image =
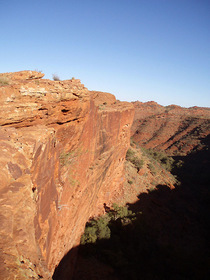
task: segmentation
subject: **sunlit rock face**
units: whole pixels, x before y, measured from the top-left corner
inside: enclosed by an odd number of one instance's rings
[[[168,154],[175,155],[185,155],[194,150],[202,149],[204,145],[203,141],[210,132],[210,108],[193,107],[189,108],[185,108],[174,105],[167,106],[165,107],[160,105],[155,102],[148,102],[144,103],[136,101],[138,102],[133,102],[135,109],[135,115],[132,130],[132,134],[135,141],[147,148],[154,148],[158,150],[165,150]]]
[[[1,238],[0,251],[0,279],[50,279],[55,267],[66,253],[78,243],[85,224],[89,217],[103,213],[103,203],[111,204],[122,192],[124,160],[130,141],[130,128],[132,124],[134,113],[133,105],[125,102],[116,101],[115,97],[109,93],[90,92],[76,79],[61,81],[54,81],[42,79],[44,74],[34,71],[20,71],[22,72],[0,74],[0,144],[1,148],[0,159],[0,174],[1,182],[0,189],[1,225],[0,230]]]

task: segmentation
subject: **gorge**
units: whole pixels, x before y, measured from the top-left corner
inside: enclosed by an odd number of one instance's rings
[[[173,203],[181,197],[181,208],[192,213],[198,211],[203,201],[203,196],[191,206],[185,208],[185,191],[180,194],[180,187],[176,186],[177,180],[158,162],[152,160],[150,155],[139,148],[137,143],[146,148],[152,148],[157,151],[164,150],[169,155],[176,157],[178,163],[185,155],[188,161],[200,154],[196,161],[200,161],[198,169],[201,174],[209,165],[210,108],[182,108],[175,105],[164,107],[153,102],[145,103],[137,102],[131,103],[118,101],[112,94],[89,90],[77,79],[54,81],[43,79],[44,74],[36,71],[21,71],[17,72],[0,74],[0,137],[1,141],[0,172],[1,183],[0,190],[1,225],[0,232],[1,237],[0,252],[0,279],[51,279],[56,268],[64,256],[70,252],[69,263],[70,271],[66,279],[97,279],[78,275],[77,248],[86,223],[90,218],[105,214],[105,206],[110,207],[115,203],[121,205],[141,203],[146,200],[147,206],[142,206],[149,220],[155,219],[154,213],[150,214],[150,208],[157,209],[149,203],[151,195],[153,203],[160,203],[152,188],[171,195]],[[132,161],[128,159],[128,149],[142,161],[141,166],[136,169]],[[167,205],[157,211],[159,216],[165,213],[161,219],[161,227],[169,217]],[[186,221],[190,226],[187,230],[203,225],[204,221],[193,224],[194,218],[186,214]],[[202,193],[206,198],[206,206],[210,191],[206,188],[208,177],[202,184]],[[196,234],[195,242],[201,243],[201,251],[206,245],[205,240],[200,241]],[[169,203],[167,194],[161,201],[162,206]],[[172,221],[179,227],[177,215]],[[131,135],[136,143],[130,145]],[[65,279],[64,276],[52,279]],[[163,244],[166,237],[160,240]],[[113,279],[121,279],[115,275]],[[206,235],[206,229],[202,229]]]

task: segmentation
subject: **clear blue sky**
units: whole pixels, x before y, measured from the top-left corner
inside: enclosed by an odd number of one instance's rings
[[[52,74],[56,73],[61,79],[78,78],[83,82],[88,89],[111,92],[120,100],[135,101],[149,101],[153,100],[163,105],[175,104],[187,107],[194,106],[210,106],[210,0],[76,0],[72,1],[62,0],[32,0],[0,0],[0,24],[1,28],[0,45],[0,72],[10,72],[24,70],[41,70],[46,74],[46,78],[52,78]]]

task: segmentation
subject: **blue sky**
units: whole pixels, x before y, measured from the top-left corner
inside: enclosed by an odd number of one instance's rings
[[[210,0],[79,0],[75,1],[59,0],[41,0],[22,0],[0,0],[0,20],[1,28],[0,51],[0,73],[24,70],[41,70],[45,73],[45,77],[52,79],[52,74],[56,73],[61,79],[78,78],[83,82],[88,89],[111,92],[120,100],[133,101],[156,101],[162,105],[177,104],[185,107],[196,106],[210,106]]]

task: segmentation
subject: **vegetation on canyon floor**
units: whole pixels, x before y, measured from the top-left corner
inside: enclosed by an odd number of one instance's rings
[[[112,225],[114,221],[119,220],[122,225],[127,225],[131,223],[132,223],[132,221],[136,219],[136,214],[134,213],[126,207],[120,206],[114,203],[112,207],[112,208],[109,209],[105,215],[100,217],[91,219],[86,225],[86,227],[84,233],[81,238],[81,243],[82,245],[90,243],[94,243],[98,240],[105,239],[109,239],[111,236],[111,231]]]
[[[194,153],[184,158],[176,158],[168,157],[164,154],[156,151],[142,149],[146,154],[155,161],[157,161],[171,170],[177,172],[181,185],[176,187],[174,190],[170,190],[167,186],[159,185],[151,192],[139,195],[139,200],[134,204],[123,207],[115,205],[103,216],[92,220],[87,223],[84,235],[82,236],[79,250],[81,259],[94,258],[94,261],[102,263],[111,267],[110,279],[144,279],[148,280],[153,279],[168,279],[172,280],[177,279],[183,280],[192,279],[196,280],[201,279],[209,279],[210,271],[208,263],[209,259],[209,248],[207,240],[208,236],[209,221],[208,217],[209,209],[209,193],[208,186],[209,174],[206,162],[210,151],[205,150]],[[138,157],[134,153],[128,152],[127,159]]]
[[[127,152],[126,157],[127,162],[131,162],[138,172],[143,168],[146,167],[150,170],[151,174],[155,177],[160,177],[163,172],[163,170],[166,170],[169,177],[171,177],[174,182],[174,183],[179,184],[176,174],[178,169],[181,168],[183,163],[181,159],[174,159],[174,157],[167,155],[165,151],[161,151],[152,149],[147,149],[144,147],[142,147],[132,139],[131,140],[131,145]],[[131,185],[130,181],[134,181],[130,179],[129,178],[129,182]],[[145,174],[145,176],[147,175],[149,174]]]
[[[152,162],[156,161],[160,163],[167,171],[171,171],[173,168],[174,162],[175,164],[173,157],[169,156],[163,151],[156,151],[152,149],[149,149],[141,148],[144,154],[145,154],[150,158]]]
[[[126,156],[126,160],[130,161],[136,168],[138,172],[143,166],[144,162],[139,156],[136,152],[136,151],[132,149],[128,149]]]

